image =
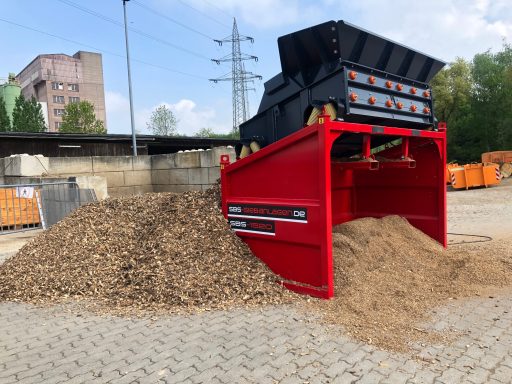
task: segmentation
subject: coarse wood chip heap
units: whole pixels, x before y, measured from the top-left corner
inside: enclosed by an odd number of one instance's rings
[[[451,299],[478,296],[512,285],[512,248],[494,244],[471,248],[460,246],[445,250],[435,241],[408,223],[406,219],[398,216],[389,216],[381,219],[365,218],[352,221],[333,228],[333,249],[335,280],[335,298],[330,301],[314,301],[313,306],[321,312],[329,323],[340,324],[356,339],[392,350],[403,351],[408,349],[413,342],[423,340],[428,342],[438,340],[442,335],[424,331],[422,323],[428,321],[431,310]]]
[[[205,192],[192,191],[181,194],[153,193],[130,197],[114,198],[81,207],[63,220],[30,241],[14,256],[0,266],[0,299],[40,304],[60,302],[72,298],[81,298],[103,303],[107,307],[149,310],[156,309],[186,309],[203,310],[282,303],[290,300],[292,294],[278,284],[276,276],[250,252],[248,248],[232,231],[218,208],[219,192],[217,186]]]

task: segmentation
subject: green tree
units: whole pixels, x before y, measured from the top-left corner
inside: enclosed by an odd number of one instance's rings
[[[434,97],[434,110],[437,120],[446,122],[448,126],[448,155],[451,160],[461,160],[468,157],[470,135],[468,135],[468,124],[471,119],[471,108],[473,81],[471,64],[463,59],[457,58],[455,62],[451,63],[448,67],[439,72],[434,78],[431,83]]]
[[[506,150],[512,148],[512,48],[510,44],[504,43],[502,49],[495,53],[489,51],[482,53],[476,54],[470,64],[459,58],[446,69],[438,73],[432,82],[435,105],[435,112],[438,119],[446,121],[448,125],[448,159],[464,162],[479,161],[483,152],[499,150]]]
[[[147,124],[148,129],[152,131],[154,135],[169,136],[177,136],[177,129],[176,129],[178,121],[171,110],[165,105],[160,105],[153,111],[151,115],[150,120]]]
[[[88,101],[84,100],[77,103],[71,103],[66,105],[60,132],[65,133],[75,133],[98,134],[106,134],[106,130],[103,121],[97,119],[94,110],[94,105]]]
[[[205,128],[201,128],[194,136],[198,137],[207,138],[216,138],[235,139],[239,139],[239,136],[238,132],[222,133],[215,133],[215,132],[212,128],[206,127]]]
[[[475,86],[472,106],[473,116],[473,128],[478,130],[479,134],[477,140],[475,137],[475,149],[481,152],[508,149],[512,147],[512,48],[509,44],[504,44],[502,50],[496,53],[487,52],[475,55],[473,62],[473,75]]]
[[[0,132],[6,132],[11,130],[10,121],[6,108],[4,99],[0,96]]]
[[[12,118],[12,130],[15,132],[44,132],[46,129],[45,122],[41,106],[37,101],[33,95],[30,100],[25,100],[22,94],[15,99],[15,105]]]

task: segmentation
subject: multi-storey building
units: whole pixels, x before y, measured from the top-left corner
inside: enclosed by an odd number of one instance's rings
[[[79,51],[72,56],[61,54],[45,54],[37,56],[33,61],[20,72],[17,78],[21,86],[21,92],[25,98],[35,97],[43,106],[43,110],[47,115],[48,131],[58,131],[62,123],[62,118],[66,104],[86,100],[94,104],[96,117],[104,122],[106,128],[105,102],[103,76],[102,59],[101,54],[83,51]]]

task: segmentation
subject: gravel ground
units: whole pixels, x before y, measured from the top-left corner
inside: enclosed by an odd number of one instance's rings
[[[465,190],[449,190],[447,195],[448,197],[448,232],[490,236],[499,241],[512,237],[512,177],[502,180],[501,185],[494,187]],[[464,239],[469,241],[474,240],[466,237],[448,235],[450,239],[457,241]]]

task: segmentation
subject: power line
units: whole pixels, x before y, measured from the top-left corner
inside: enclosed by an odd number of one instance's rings
[[[189,8],[202,15],[203,15],[203,17],[207,18],[212,21],[224,27],[229,29],[231,27],[216,19],[204,12],[196,8],[189,4],[188,4],[182,0],[178,0],[181,4]]]
[[[205,37],[210,40],[213,40],[213,37],[210,36],[185,24],[182,23],[168,16],[163,14],[152,8],[151,8],[144,4],[136,0],[131,1],[140,7],[148,11],[175,24],[180,26],[201,36]]]
[[[202,1],[214,8],[221,12],[225,15],[231,19],[233,18],[233,15],[230,14],[221,8],[219,7],[207,0],[204,0]]]
[[[31,27],[1,18],[0,17],[0,21],[12,25],[48,36],[72,43],[80,46],[89,48],[93,50],[107,54],[125,59],[125,55],[120,54],[110,51],[98,48],[85,43],[80,42],[64,37],[47,32]],[[186,76],[195,78],[203,80],[208,80],[208,78],[185,72],[166,67],[161,65],[148,62],[139,59],[133,58],[131,59],[138,63],[161,69]]]
[[[208,57],[196,52],[192,51],[188,49],[177,45],[153,35],[147,33],[138,29],[131,27],[127,28],[131,31],[147,38],[181,51],[197,57],[203,59],[210,60]],[[103,20],[111,23],[121,28],[124,28],[124,24],[120,22],[95,11],[75,3],[68,0],[56,0],[62,3],[94,16]]]

